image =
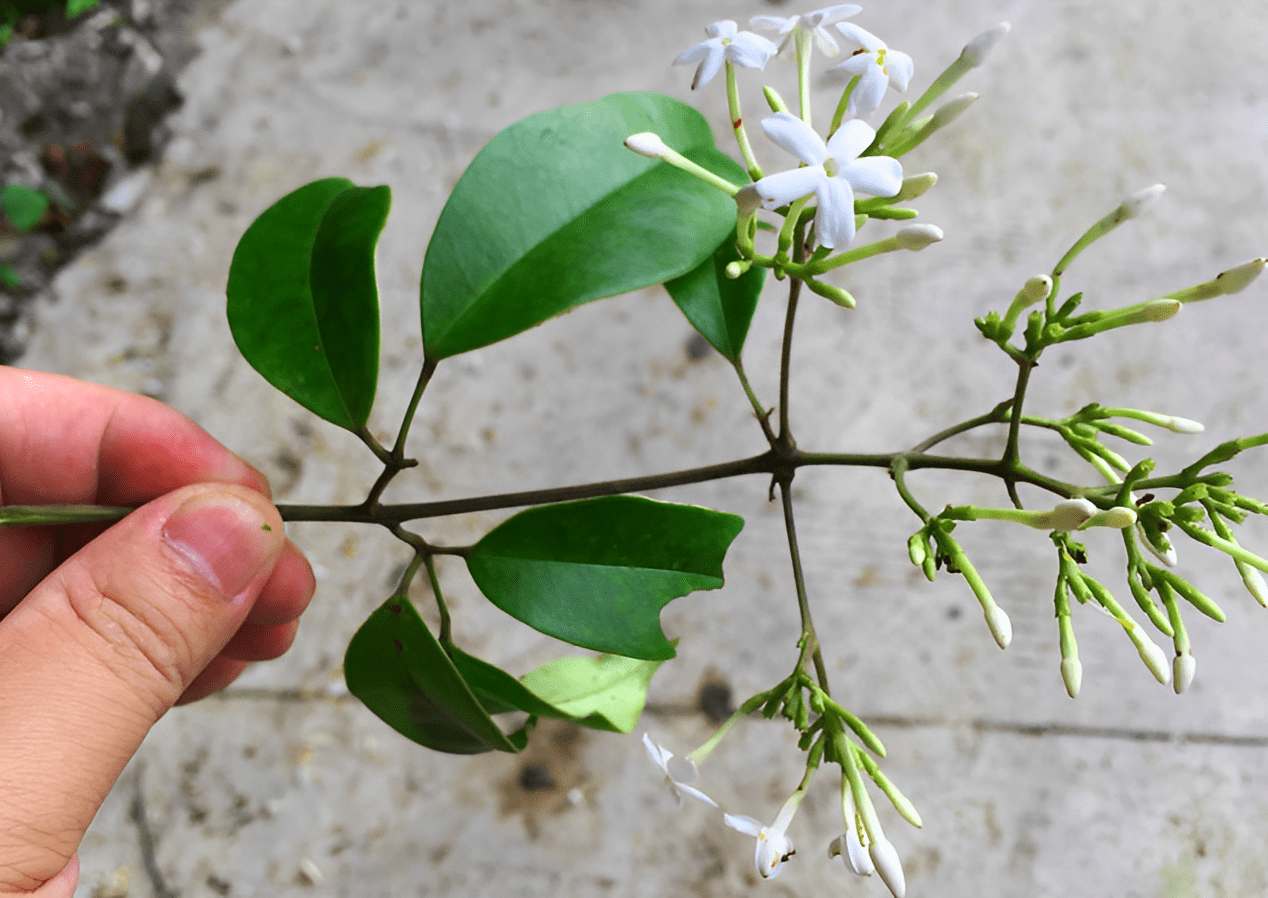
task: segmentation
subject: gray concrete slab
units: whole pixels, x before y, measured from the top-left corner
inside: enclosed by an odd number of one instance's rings
[[[718,126],[726,121],[720,88],[691,96],[688,71],[666,65],[713,20],[773,11],[713,2],[434,2],[259,0],[233,3],[198,35],[204,52],[185,72],[176,138],[136,216],[64,273],[41,310],[26,364],[149,393],[181,409],[269,474],[284,502],[358,502],[376,470],[359,443],[276,395],[236,354],[223,315],[224,278],[236,239],[257,213],[289,189],[326,174],[392,185],[396,199],[378,257],[386,327],[381,395],[371,426],[388,436],[417,373],[416,278],[428,236],[449,188],[485,140],[523,114],[624,89],[656,89],[696,102]],[[1268,623],[1221,559],[1183,548],[1182,564],[1230,613],[1224,627],[1192,622],[1199,679],[1183,698],[1155,684],[1114,622],[1086,611],[1075,616],[1086,670],[1082,696],[1071,703],[1060,684],[1046,540],[982,524],[964,542],[1015,624],[1014,644],[1000,654],[963,582],[925,584],[905,559],[911,520],[880,473],[812,470],[797,479],[806,570],[837,691],[890,745],[886,769],[923,811],[920,833],[881,809],[915,895],[1257,896],[1268,879],[1265,759],[1268,718],[1260,661]],[[1004,305],[1026,277],[1049,267],[1079,231],[1130,192],[1160,180],[1170,187],[1156,213],[1091,249],[1066,281],[1108,307],[1198,282],[1264,250],[1268,223],[1268,96],[1264,92],[1268,15],[1252,0],[1183,4],[951,0],[870,5],[858,21],[915,57],[917,91],[978,31],[1009,18],[1015,33],[963,86],[984,95],[968,117],[906,161],[943,179],[918,207],[948,238],[922,255],[874,260],[842,279],[860,302],[854,313],[807,302],[798,325],[793,415],[802,446],[888,450],[990,406],[1008,393],[1009,364],[980,341],[970,317]],[[375,532],[310,524],[289,531],[320,567],[319,593],[288,657],[254,669],[222,696],[168,714],[145,744],[84,840],[82,896],[725,895],[757,884],[768,894],[885,894],[881,883],[855,880],[823,855],[841,825],[831,782],[817,783],[793,827],[800,854],[778,882],[756,884],[750,843],[700,806],[675,813],[635,739],[542,726],[526,757],[447,758],[409,745],[341,691],[340,656],[360,620],[385,597],[405,553]],[[424,462],[393,486],[393,497],[438,498],[668,470],[760,451],[761,438],[724,362],[688,359],[689,328],[663,293],[651,291],[583,308],[499,346],[443,364],[417,420],[412,447]],[[1158,456],[1173,459],[1268,423],[1259,338],[1268,316],[1261,288],[1045,358],[1033,390],[1035,409],[1058,415],[1097,398],[1202,419],[1205,436],[1161,441]],[[646,726],[672,748],[687,750],[709,734],[695,697],[706,678],[721,678],[741,697],[775,683],[792,663],[797,624],[780,521],[760,482],[729,482],[664,494],[745,514],[748,524],[729,557],[727,588],[673,603],[662,618],[681,653],[654,681]],[[800,775],[790,732],[760,720],[738,728],[702,771],[708,788],[728,810],[771,818]],[[462,642],[513,670],[526,671],[559,651],[483,602],[458,565],[441,565]],[[745,358],[759,393],[773,398],[782,300],[773,290],[759,310]],[[916,483],[927,502],[1003,502],[992,483],[929,475]],[[470,541],[499,516],[473,515],[429,522],[426,534],[440,543]],[[517,785],[524,763],[546,763],[558,789],[530,794]],[[1239,464],[1244,489],[1268,496],[1268,467],[1260,458]],[[791,95],[794,74],[776,61],[765,75]],[[1056,446],[1035,441],[1042,463],[1061,470]],[[755,116],[758,75],[742,73]],[[1109,538],[1091,548],[1113,558]]]

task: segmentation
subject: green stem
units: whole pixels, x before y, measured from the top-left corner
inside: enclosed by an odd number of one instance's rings
[[[782,341],[780,369],[779,429],[778,438],[781,445],[788,449],[795,447],[795,441],[790,430],[789,415],[789,388],[791,365],[793,331],[802,281],[795,277],[790,279],[788,303]],[[804,225],[799,223],[794,236],[794,261],[801,263],[804,259]]]
[[[443,645],[450,644],[450,615],[445,601],[436,570],[433,553],[429,553],[423,558],[426,568],[438,609],[441,622],[437,639]]]
[[[758,163],[748,138],[741,111],[740,100],[735,74],[734,67],[729,61],[725,63],[729,111],[731,123],[738,147],[745,162],[751,180],[755,182],[763,177],[763,171]]]
[[[409,431],[420,400],[437,367],[438,362],[425,358],[421,372],[405,414],[393,448],[386,457],[380,456],[385,468],[371,488],[363,504],[368,511],[376,507],[379,499],[392,479],[404,469],[417,465],[417,461],[405,458],[405,447]]]
[[[812,658],[819,684],[825,694],[830,693],[825,665],[811,616],[796,532],[791,493],[791,477],[779,480],[780,493],[800,614],[802,628],[798,669],[802,670],[806,657]]]
[[[742,365],[741,360],[737,357],[732,363],[745,393],[753,408],[755,415],[768,442],[773,448],[776,444],[776,437],[770,425],[769,419],[772,410],[764,407],[753,390]]]
[[[732,728],[740,721],[759,708],[775,695],[785,692],[789,685],[790,679],[785,680],[770,690],[753,696],[741,705],[719,728],[705,743],[687,755],[686,759],[693,763],[700,764],[707,758]]]
[[[924,508],[909,490],[906,483],[905,475],[910,466],[910,458],[906,456],[897,456],[891,464],[890,470],[897,492],[907,506],[921,519],[922,523],[927,523],[930,517]]]
[[[989,412],[943,430],[926,439],[909,450],[909,454],[914,455],[922,454],[937,444],[957,435],[987,424],[998,423],[1005,423],[1009,421],[1008,412],[1012,404],[1012,398],[1000,403]]]
[[[674,487],[755,474],[769,474],[810,466],[830,466],[890,468],[895,458],[905,455],[910,470],[924,469],[957,470],[1011,478],[1020,483],[1028,483],[1065,498],[1076,495],[1099,496],[1114,486],[1082,488],[1041,474],[1022,465],[1008,466],[997,459],[966,458],[900,452],[886,453],[827,453],[805,452],[794,449],[768,452],[738,460],[668,473],[535,490],[420,503],[380,504],[371,509],[359,505],[303,505],[282,503],[277,506],[283,520],[377,524],[390,527],[409,521],[491,510],[531,506]],[[0,505],[0,525],[43,525],[118,521],[136,508],[74,505]],[[1180,488],[1206,479],[1174,476],[1139,481],[1138,489]],[[461,550],[431,549],[440,554],[460,554]]]

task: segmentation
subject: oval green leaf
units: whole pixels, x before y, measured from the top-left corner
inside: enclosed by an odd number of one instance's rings
[[[736,232],[733,228],[730,236],[723,241],[711,256],[687,274],[664,283],[666,290],[691,324],[718,352],[733,363],[738,360],[765,280],[766,269],[754,266],[736,279],[726,277],[726,266],[740,258],[736,248]]]
[[[743,525],[741,517],[695,506],[670,504],[636,496],[611,496],[529,509],[505,521],[480,540],[465,557],[473,579],[486,597],[516,619],[542,632],[584,648],[640,659],[665,660],[676,654],[660,629],[659,612],[669,601],[693,591],[723,586],[722,563],[725,553]]]
[[[521,681],[526,688],[560,712],[588,727],[626,733],[630,732],[636,727],[645,703],[647,690],[657,669],[663,661],[649,661],[610,655],[595,657],[566,657],[550,662],[526,675]]]
[[[458,754],[473,754],[496,750],[518,753],[526,744],[529,725],[509,735],[502,733],[408,600],[393,596],[362,624],[349,644],[344,663],[347,687],[375,714],[411,741],[439,751]]]
[[[596,658],[562,658],[548,663],[518,680],[504,670],[451,646],[447,649],[453,662],[482,704],[492,714],[518,710],[534,716],[569,720],[591,729],[627,733],[633,730],[642,711],[651,679],[663,661],[647,661],[607,655]]]
[[[420,291],[422,329],[427,357],[436,361],[510,337],[580,304],[646,287],[686,274],[711,255],[735,224],[736,205],[725,193],[669,165],[637,155],[623,146],[626,136],[653,130],[677,151],[736,184],[748,181],[744,170],[715,147],[710,127],[698,112],[677,100],[655,93],[621,93],[588,103],[566,106],[532,115],[497,134],[478,154],[457,183],[442,212],[426,252]]]
[[[352,431],[365,427],[374,400],[379,362],[379,307],[374,265],[375,247],[390,207],[390,190],[385,186],[360,188],[339,177],[312,182],[285,196],[259,216],[243,235],[234,253],[227,287],[229,324],[242,356],[271,384],[325,420]]]

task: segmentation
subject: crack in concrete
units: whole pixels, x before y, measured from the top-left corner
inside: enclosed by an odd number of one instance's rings
[[[142,865],[151,884],[154,896],[158,898],[180,898],[180,893],[169,888],[166,884],[156,859],[154,834],[149,825],[143,788],[143,766],[138,766],[132,800],[129,810],[129,816],[137,826]]]

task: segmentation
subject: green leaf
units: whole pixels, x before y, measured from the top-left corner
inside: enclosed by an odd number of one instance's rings
[[[43,215],[49,203],[49,197],[40,191],[17,184],[7,184],[0,192],[0,205],[14,226],[21,231],[27,231],[34,227]]]
[[[740,258],[736,248],[736,232],[733,228],[730,236],[723,241],[711,256],[687,274],[665,283],[665,288],[691,324],[724,357],[733,362],[738,361],[764,283],[766,270],[759,267],[752,267],[737,279],[726,277],[726,266]]]
[[[67,0],[65,16],[69,19],[97,6],[99,0]]]
[[[743,169],[715,147],[711,130],[701,114],[677,100],[653,93],[625,93],[534,114],[499,133],[481,150],[459,180],[441,214],[427,250],[420,290],[422,327],[427,357],[437,360],[506,339],[577,305],[667,281],[694,269],[711,254],[736,223],[734,201],[723,192],[667,164],[637,155],[622,145],[626,136],[654,130],[675,150],[735,183],[748,181]]]
[[[645,661],[613,656],[557,659],[517,680],[504,670],[451,646],[447,650],[454,664],[485,708],[492,714],[518,710],[539,717],[569,720],[591,729],[629,733],[636,724],[646,699],[646,692],[652,677],[663,661]]]
[[[659,613],[668,602],[695,590],[719,588],[723,583],[721,563],[729,546],[744,524],[741,517],[694,506],[677,505],[635,496],[613,496],[528,509],[502,523],[473,546],[466,559],[471,575],[485,596],[513,617],[544,633],[585,648],[639,659],[664,660],[674,656],[674,649],[660,630]]]
[[[323,419],[354,432],[365,425],[374,401],[379,359],[379,311],[374,266],[375,247],[390,206],[390,190],[385,186],[361,188],[340,177],[315,181],[283,197],[258,217],[240,240],[232,260],[227,290],[229,323],[239,349],[250,364],[274,386]]]
[[[0,263],[0,285],[12,290],[18,290],[21,286],[21,281],[16,272],[12,267],[4,263]]]
[[[525,748],[529,724],[509,736],[502,733],[408,600],[394,596],[372,614],[354,635],[344,659],[345,677],[348,687],[371,711],[411,741],[445,753],[472,754],[495,750],[517,752]]]
[[[663,661],[648,661],[608,655],[596,658],[582,657],[568,657],[555,660],[527,674],[522,680],[524,686],[559,710],[588,727],[627,733],[635,728],[642,711],[651,679]]]

